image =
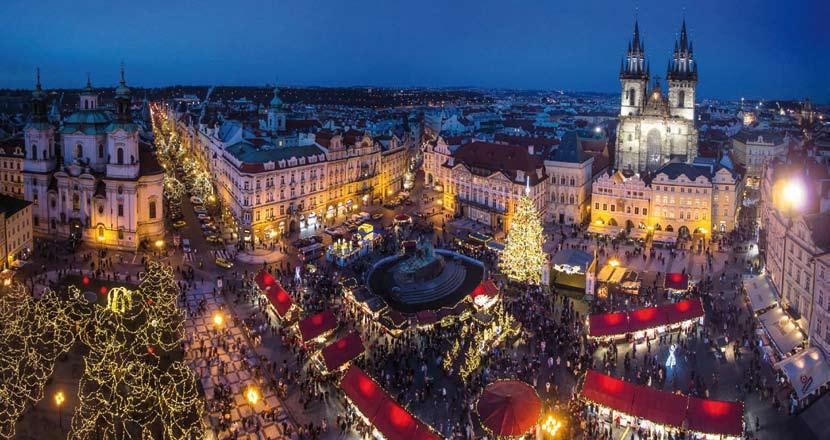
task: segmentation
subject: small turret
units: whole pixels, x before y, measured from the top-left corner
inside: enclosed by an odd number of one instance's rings
[[[32,122],[47,122],[46,97],[41,85],[40,72],[39,68],[37,68],[36,75],[36,85],[31,97],[32,111]]]

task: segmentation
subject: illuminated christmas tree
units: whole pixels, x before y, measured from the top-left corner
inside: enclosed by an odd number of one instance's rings
[[[511,228],[507,236],[505,248],[500,258],[500,269],[512,280],[529,284],[540,284],[543,266],[547,260],[542,248],[544,240],[542,227],[539,215],[530,197],[526,194],[517,202]]]

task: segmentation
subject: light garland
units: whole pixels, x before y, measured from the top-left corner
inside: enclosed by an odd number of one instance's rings
[[[511,229],[507,235],[505,248],[500,257],[499,264],[501,270],[512,280],[529,284],[540,284],[543,266],[547,260],[542,247],[544,240],[542,227],[539,215],[532,200],[525,194],[518,201],[511,224]]]

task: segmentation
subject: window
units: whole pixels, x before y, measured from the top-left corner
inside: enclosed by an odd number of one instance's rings
[[[155,219],[156,217],[156,201],[154,200],[149,202],[149,218],[151,219]]]
[[[118,229],[118,238],[119,240],[123,240],[124,238],[124,231],[123,227],[122,227]]]
[[[123,193],[123,186],[119,185],[117,188],[117,192],[119,195]]]
[[[630,106],[634,106],[635,104],[635,100],[636,94],[634,88],[632,88],[628,90],[628,105]]]
[[[685,91],[683,91],[681,90],[678,95],[678,107],[685,107]]]
[[[595,204],[595,209],[598,210],[599,210],[599,204],[597,201]]]
[[[647,215],[647,208],[643,208],[642,211],[642,213],[644,216]]]
[[[80,208],[80,199],[78,194],[76,193],[74,194],[73,195],[73,209],[74,211],[78,211]]]
[[[31,157],[34,161],[35,160],[37,159],[37,146],[36,144],[32,144],[31,153]]]
[[[122,203],[119,203],[117,206],[117,214],[119,217],[123,217],[124,215],[124,208]]]
[[[123,165],[124,161],[124,153],[123,148],[119,147],[116,151],[116,156],[117,164],[119,165]]]
[[[98,156],[99,158],[103,158],[104,156],[104,148],[103,144],[99,144],[98,147]]]
[[[75,147],[75,153],[74,155],[76,159],[79,159],[83,157],[83,147],[81,144],[77,144]]]

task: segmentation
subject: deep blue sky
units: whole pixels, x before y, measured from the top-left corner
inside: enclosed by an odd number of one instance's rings
[[[32,87],[35,66],[41,65],[44,87],[82,87],[86,72],[91,72],[94,84],[115,85],[120,60],[125,60],[129,84],[151,86],[178,84],[264,84],[277,78],[287,85],[472,86],[617,91],[619,64],[632,30],[636,6],[652,72],[663,75],[686,6],[685,14],[700,67],[699,97],[800,98],[811,95],[815,101],[830,102],[830,88],[824,80],[830,70],[830,31],[826,23],[830,12],[827,0],[706,0],[690,1],[534,0],[368,0],[101,0],[1,0],[0,9],[4,18],[0,31],[0,87]]]

